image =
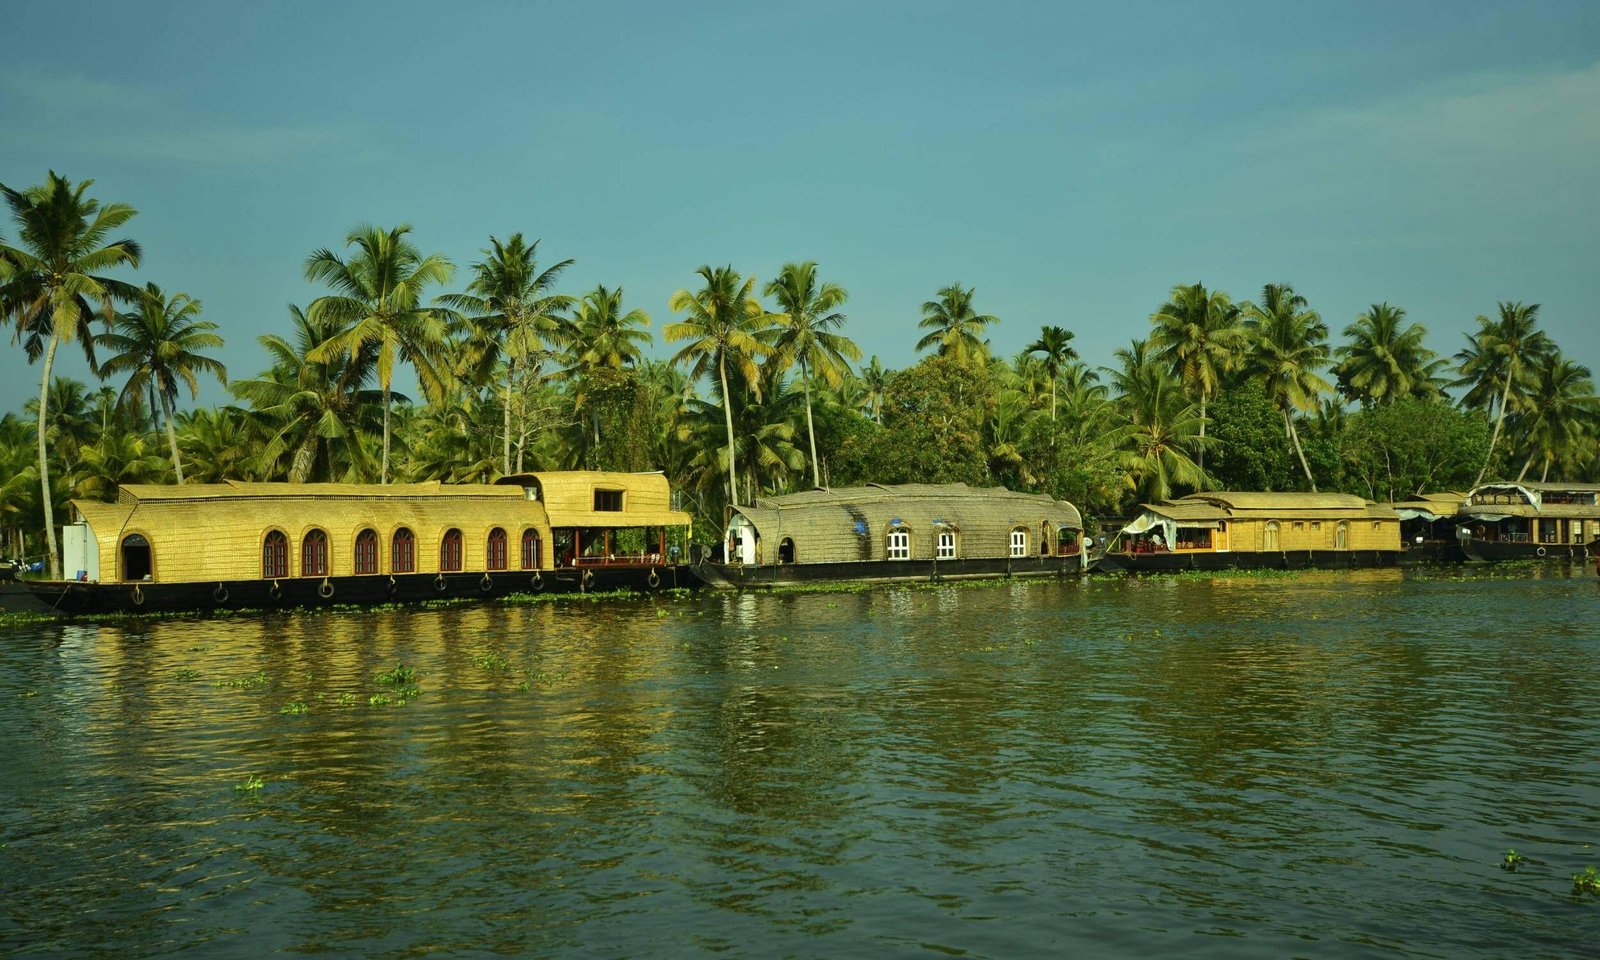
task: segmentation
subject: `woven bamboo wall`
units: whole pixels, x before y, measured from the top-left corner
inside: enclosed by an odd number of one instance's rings
[[[686,512],[672,510],[670,486],[665,476],[658,473],[633,473],[590,471],[554,471],[531,474],[538,482],[543,500],[554,526],[600,527],[687,526],[691,519]],[[593,510],[595,490],[620,491],[623,495],[623,509],[619,512]]]
[[[300,576],[301,540],[314,528],[328,535],[330,576],[353,575],[353,545],[358,532],[369,527],[378,533],[379,573],[389,573],[393,531],[404,526],[415,534],[415,572],[431,573],[439,570],[441,540],[450,528],[462,530],[464,571],[485,570],[488,532],[498,526],[507,532],[509,568],[520,569],[520,541],[524,529],[537,529],[542,539],[541,561],[545,570],[551,567],[550,527],[543,503],[527,500],[516,487],[415,485],[373,489],[348,485],[238,485],[199,488],[200,498],[179,499],[192,487],[164,487],[148,498],[141,487],[124,490],[123,501],[114,505],[74,502],[90,523],[100,547],[101,576],[109,581],[120,576],[118,545],[131,533],[143,534],[152,544],[153,580],[166,582],[252,579],[261,577],[263,540],[270,530],[283,531],[289,542],[289,576]]]

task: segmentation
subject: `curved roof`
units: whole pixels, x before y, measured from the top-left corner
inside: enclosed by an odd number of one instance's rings
[[[1002,556],[1006,531],[1018,526],[1036,527],[1045,523],[1081,531],[1082,516],[1072,504],[1039,494],[1020,493],[1003,488],[976,488],[963,483],[937,484],[868,485],[857,487],[813,490],[776,497],[759,498],[753,506],[734,507],[734,513],[747,519],[763,539],[775,543],[783,537],[804,538],[813,559],[837,554],[841,558],[852,558],[860,551],[863,536],[874,542],[892,526],[903,526],[926,535],[941,527],[955,529],[966,539],[993,534],[992,549]],[[976,556],[979,540],[970,540]]]
[[[1357,496],[1336,493],[1256,492],[1217,491],[1193,493],[1175,502],[1204,501],[1235,511],[1334,510],[1366,511],[1369,501]]]

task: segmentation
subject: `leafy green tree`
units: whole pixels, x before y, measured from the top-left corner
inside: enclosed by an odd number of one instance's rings
[[[1260,302],[1245,304],[1245,325],[1251,336],[1251,353],[1247,363],[1252,373],[1261,378],[1268,395],[1282,415],[1286,434],[1299,458],[1311,492],[1317,492],[1316,482],[1306,458],[1295,421],[1296,411],[1314,411],[1319,408],[1321,395],[1333,389],[1317,372],[1327,366],[1329,349],[1326,343],[1328,329],[1304,297],[1299,295],[1288,284],[1268,284],[1263,289]]]
[[[164,481],[167,464],[159,452],[159,447],[149,441],[144,434],[107,429],[93,445],[84,448],[76,473],[74,492],[77,496],[114,502],[119,487],[130,484],[155,483]]]
[[[882,405],[891,371],[883,367],[877,356],[873,355],[861,371],[860,377],[866,393],[866,401],[871,418],[876,422],[881,422]]]
[[[190,467],[189,480],[200,483],[216,483],[231,479],[253,480],[259,478],[255,473],[253,461],[257,452],[265,442],[246,412],[236,407],[225,406],[207,409],[200,408],[178,415],[182,446],[190,452]]]
[[[1050,418],[1053,424],[1057,415],[1057,390],[1061,372],[1071,363],[1079,359],[1078,353],[1071,345],[1075,333],[1061,326],[1042,326],[1039,338],[1025,348],[1027,353],[1040,355],[1050,383]]]
[[[985,328],[1000,321],[994,316],[977,313],[973,305],[974,288],[963,288],[958,282],[943,288],[937,292],[937,299],[925,302],[922,306],[923,317],[918,326],[931,331],[919,340],[915,348],[920,351],[935,346],[940,356],[948,356],[962,362],[982,362],[988,358],[988,346],[984,336]]]
[[[1203,488],[1207,477],[1193,457],[1208,442],[1201,432],[1202,421],[1198,405],[1189,400],[1178,380],[1168,371],[1165,359],[1146,342],[1135,341],[1130,347],[1116,351],[1122,366],[1112,374],[1118,390],[1118,406],[1124,423],[1122,464],[1128,475],[1128,488],[1147,503],[1169,498],[1177,487]]]
[[[526,420],[526,404],[514,400],[525,397],[528,386],[521,378],[530,371],[534,372],[548,351],[564,342],[569,332],[559,313],[573,305],[573,298],[551,292],[563,272],[576,261],[568,258],[542,270],[537,261],[538,239],[529,245],[519,231],[503,242],[491,235],[489,247],[481,251],[484,259],[471,265],[473,277],[464,293],[441,296],[439,302],[464,318],[475,361],[485,381],[495,369],[503,366],[502,403],[503,432],[501,473],[511,473],[512,408],[519,407],[519,420]],[[526,436],[526,422],[519,423],[519,431]]]
[[[848,294],[840,285],[819,281],[816,262],[785,264],[777,278],[765,287],[765,295],[774,298],[782,315],[779,332],[774,343],[775,357],[781,367],[797,360],[800,365],[814,486],[822,487],[811,398],[812,377],[820,378],[828,387],[837,386],[849,374],[851,361],[860,360],[860,350],[850,339],[834,331],[843,325],[847,317],[837,309],[847,300]]]
[[[1173,287],[1169,301],[1150,317],[1153,327],[1151,343],[1187,391],[1199,400],[1200,431],[1201,443],[1197,450],[1199,470],[1204,471],[1207,403],[1215,395],[1224,374],[1240,364],[1247,340],[1240,322],[1240,309],[1222,291],[1209,291],[1199,282],[1191,285],[1180,285]]]
[[[1526,400],[1525,413],[1520,416],[1518,425],[1528,452],[1517,479],[1520,483],[1536,461],[1542,465],[1541,481],[1546,480],[1552,467],[1579,451],[1586,451],[1594,442],[1600,426],[1600,399],[1595,396],[1595,385],[1588,367],[1565,358],[1558,349],[1541,358],[1535,371],[1533,388]]]
[[[1487,452],[1490,425],[1480,412],[1459,410],[1440,398],[1403,397],[1362,409],[1351,416],[1343,432],[1346,474],[1356,485],[1347,491],[1375,500],[1392,502],[1425,493],[1467,489],[1472,483],[1473,473]]]
[[[1386,303],[1373,304],[1342,332],[1349,342],[1334,351],[1339,361],[1334,369],[1340,394],[1365,406],[1411,397],[1422,399],[1443,396],[1441,371],[1448,364],[1423,344],[1427,330],[1418,322],[1403,326],[1405,310]]]
[[[198,373],[210,373],[226,386],[226,366],[200,351],[223,347],[223,339],[215,333],[217,324],[199,319],[202,303],[181,292],[168,298],[156,284],[148,283],[133,310],[117,314],[110,331],[95,338],[98,345],[112,354],[101,367],[102,375],[127,374],[121,401],[135,400],[148,390],[161,403],[176,483],[185,482],[174,420],[174,410],[180,381],[189,387],[192,400],[198,396]]]
[[[624,372],[642,360],[642,347],[653,339],[645,328],[651,320],[643,309],[623,310],[622,287],[610,290],[601,285],[577,301],[569,326],[567,375],[576,388],[573,397],[576,410],[581,413],[587,412],[594,448],[598,450],[601,440],[602,407],[611,404],[613,418],[620,413],[627,419],[628,410],[615,407],[618,402],[625,404],[635,402],[640,382]]]
[[[130,239],[108,239],[137,214],[131,206],[115,203],[103,206],[85,194],[94,181],[86,180],[74,185],[51,170],[44,184],[19,191],[0,184],[17,229],[17,244],[0,243],[0,261],[6,265],[0,292],[0,312],[14,323],[31,362],[43,356],[37,432],[37,469],[51,578],[61,577],[59,549],[55,538],[52,487],[45,436],[54,359],[59,344],[77,339],[83,346],[92,370],[95,366],[90,320],[97,312],[107,324],[113,320],[116,302],[131,303],[140,297],[137,287],[102,273],[120,267],[137,267],[141,257],[140,245]]]
[[[983,428],[996,401],[995,386],[986,367],[978,367],[954,354],[929,356],[910,368],[891,374],[886,385],[882,429],[866,436],[873,444],[872,449],[848,451],[864,478],[891,483],[918,482],[938,483],[959,481],[977,485],[988,483],[988,451]]]
[[[1219,490],[1282,491],[1295,489],[1297,472],[1294,452],[1284,431],[1280,413],[1259,383],[1247,381],[1221,393],[1211,411],[1211,435],[1216,442],[1206,470]]]
[[[257,338],[271,359],[271,367],[258,378],[234,383],[230,389],[236,396],[250,403],[266,437],[253,472],[262,477],[284,475],[278,466],[286,456],[290,462],[285,477],[293,483],[344,477],[353,481],[370,479],[371,469],[363,438],[374,426],[381,406],[391,398],[369,388],[377,365],[374,351],[361,351],[353,355],[321,351],[332,332],[329,319],[316,320],[296,307],[290,308],[293,339],[268,334]]]
[[[327,363],[338,357],[351,358],[359,365],[368,353],[375,357],[377,382],[382,395],[383,420],[380,483],[388,484],[390,469],[393,370],[398,361],[410,362],[416,370],[425,397],[442,397],[448,386],[434,362],[445,337],[445,323],[439,311],[422,305],[423,293],[431,285],[448,283],[454,273],[450,261],[437,253],[424,256],[408,238],[409,224],[386,230],[373,227],[357,228],[346,237],[346,245],[356,251],[347,261],[326,248],[314,251],[305,263],[306,279],[326,284],[336,292],[313,301],[307,313],[316,324],[330,323],[337,329],[306,357],[315,363]]]
[[[1553,352],[1554,346],[1544,332],[1537,328],[1539,304],[1500,302],[1497,320],[1478,316],[1479,331],[1469,337],[1469,346],[1457,354],[1460,376],[1454,385],[1470,388],[1463,400],[1468,406],[1488,408],[1495,419],[1489,449],[1473,486],[1480,485],[1497,448],[1507,412],[1524,407],[1527,392],[1532,388],[1539,362]],[[1492,391],[1496,385],[1499,389],[1497,398]]]
[[[771,353],[771,348],[761,337],[777,317],[767,312],[753,295],[755,278],[742,278],[730,265],[716,269],[706,264],[696,271],[705,285],[698,291],[679,290],[669,299],[669,310],[687,313],[684,320],[667,325],[662,332],[668,343],[687,341],[671,362],[688,366],[693,379],[714,375],[722,403],[729,454],[727,462],[729,505],[738,505],[735,441],[729,384],[729,367],[759,397],[759,360]]]

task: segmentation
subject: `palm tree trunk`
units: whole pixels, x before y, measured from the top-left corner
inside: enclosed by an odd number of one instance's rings
[[[1057,379],[1055,375],[1051,375],[1051,421],[1053,425],[1057,417]]]
[[[180,455],[175,433],[173,412],[170,403],[170,399],[163,395],[161,399],[165,421],[165,426],[173,463],[177,484],[184,484],[184,479],[181,464]]]
[[[1537,453],[1536,451],[1530,453],[1526,459],[1524,464],[1516,478],[1516,483],[1521,483],[1532,464]]]
[[[381,463],[380,484],[388,484],[390,457],[391,429],[391,390],[389,385],[385,384],[382,389],[383,417],[382,452]]]
[[[1200,400],[1200,427],[1199,431],[1200,445],[1198,452],[1198,466],[1203,476],[1205,469],[1204,461],[1207,418],[1206,414],[1207,404],[1207,392],[1202,388]]]
[[[43,366],[37,428],[40,489],[51,580],[61,580],[61,562],[53,530],[54,526],[53,503],[48,467],[46,440],[47,416],[50,380],[54,359],[59,341],[57,334],[53,329]]]
[[[1287,430],[1312,492],[1318,492],[1315,482],[1305,457],[1291,414],[1285,409],[1284,414]]]
[[[731,416],[731,400],[726,373],[725,357],[719,352],[718,363],[728,444],[728,475],[730,499],[730,506],[738,506],[735,458],[735,448],[733,426]],[[41,434],[41,457],[43,451]]]
[[[155,378],[152,376],[149,387],[150,416],[153,429],[160,430],[161,426],[160,422],[159,409],[157,405],[157,395],[155,387]]]
[[[512,385],[515,378],[515,362],[511,361],[508,365],[507,377],[503,390],[503,438],[502,475],[509,475],[511,471],[511,401],[513,390]]]
[[[1483,478],[1492,459],[1500,435],[1508,401],[1512,377],[1512,371],[1509,364],[1491,439],[1491,444],[1484,463],[1474,483],[1474,487],[1482,484]]]
[[[817,489],[822,487],[820,469],[817,456],[810,393],[809,388],[810,384],[808,364],[802,359],[802,372],[807,418],[808,437],[810,446],[811,462],[813,470],[814,485]]]

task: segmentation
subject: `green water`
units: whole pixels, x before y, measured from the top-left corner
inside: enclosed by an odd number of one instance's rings
[[[1600,898],[1574,896],[1571,874],[1600,860],[1600,595],[1592,575],[1535,572],[1462,578],[1381,572],[1266,577],[1109,579],[831,594],[733,595],[197,620],[9,625],[0,636],[0,948],[13,956],[255,956],[272,951],[400,958],[424,954],[604,957],[1182,956],[1589,956],[1600,941]],[[374,678],[402,662],[415,670],[414,692]],[[1508,847],[1530,859],[1515,873],[1499,868]]]

